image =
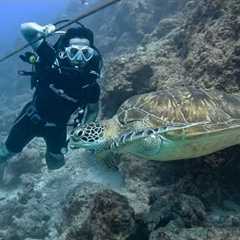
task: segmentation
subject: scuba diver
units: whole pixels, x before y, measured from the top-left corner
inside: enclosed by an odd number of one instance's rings
[[[35,70],[32,74],[32,85],[35,89],[32,100],[25,105],[15,121],[5,142],[0,145],[0,163],[6,163],[9,158],[18,153],[35,137],[42,137],[46,143],[46,162],[48,169],[53,170],[62,167],[65,163],[64,155],[67,148],[67,128],[68,122],[73,113],[79,111],[75,120],[75,124],[79,124],[95,120],[98,114],[99,104],[100,87],[97,81],[99,79],[102,65],[102,58],[100,53],[94,45],[94,36],[92,31],[81,24],[75,28],[69,28],[58,40],[53,47],[46,41],[46,37],[54,33],[56,29],[55,25],[49,24],[44,26],[31,22],[21,24],[21,31],[24,37],[32,46],[34,53],[28,52],[20,56],[22,60],[34,65]]]

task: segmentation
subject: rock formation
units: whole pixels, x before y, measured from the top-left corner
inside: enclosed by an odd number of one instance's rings
[[[54,172],[48,172],[44,164],[44,145],[38,139],[30,145],[21,156],[17,157],[10,165],[9,171],[14,175],[7,185],[1,186],[0,199],[0,239],[9,240],[17,239],[40,240],[116,240],[169,240],[194,239],[209,240],[225,239],[232,240],[239,239],[240,213],[239,176],[240,166],[238,161],[240,154],[238,146],[202,158],[168,163],[147,161],[126,155],[116,156],[118,171],[106,168],[103,163],[97,162],[90,153],[82,151],[71,152],[67,154],[68,161],[65,167]],[[103,91],[101,99],[102,110],[101,117],[106,118],[113,116],[121,103],[132,95],[178,85],[191,85],[209,88],[217,88],[223,91],[239,93],[240,89],[240,74],[239,70],[240,52],[239,27],[240,2],[236,0],[134,0],[121,2],[85,20],[85,24],[94,29],[96,36],[96,44],[103,54],[105,64],[103,77],[101,83]],[[13,101],[3,99],[0,109],[1,115],[0,121],[1,137],[6,136],[6,132],[20,105],[26,98],[22,95]],[[82,7],[78,0],[72,0],[65,15],[71,18],[77,16]]]

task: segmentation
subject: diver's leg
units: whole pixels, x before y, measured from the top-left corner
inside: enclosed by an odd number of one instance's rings
[[[66,128],[64,127],[46,127],[45,134],[44,138],[47,146],[46,157],[46,163],[49,170],[53,170],[57,169],[61,167],[65,164],[65,160],[63,152],[63,149],[66,148]]]
[[[1,168],[3,169],[2,176],[2,180],[4,184],[8,184],[14,177],[15,173],[11,170],[11,166],[9,165],[8,164],[7,160],[11,158],[14,155],[21,152],[22,150],[31,139],[35,136],[33,131],[32,124],[25,112],[27,108],[24,108],[22,112],[16,120],[14,124],[11,129],[6,141],[5,144],[1,144],[0,151],[0,163],[2,163]]]
[[[29,127],[29,123],[27,121],[26,116],[26,112],[31,103],[29,103],[25,105],[23,109],[19,115],[16,119],[11,129],[7,139],[5,143],[0,143],[0,164],[5,162],[10,158],[17,153],[21,151],[25,144],[29,141],[31,137],[29,136],[30,134],[28,131]]]
[[[10,131],[6,141],[5,144],[7,150],[12,153],[20,153],[25,146],[33,139],[35,135],[32,122],[31,121],[27,115],[27,111],[29,104],[26,105],[23,110],[14,123]]]

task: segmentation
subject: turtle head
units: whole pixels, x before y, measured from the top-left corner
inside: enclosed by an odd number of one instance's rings
[[[106,121],[97,122],[93,122],[80,126],[76,127],[73,131],[70,137],[70,148],[75,149],[79,148],[83,148],[91,150],[100,150],[104,148],[115,135],[116,131],[117,131],[115,126],[114,125],[111,120],[104,120]]]

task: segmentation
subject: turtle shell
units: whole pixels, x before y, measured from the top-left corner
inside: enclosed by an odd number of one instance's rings
[[[167,89],[149,93],[134,96],[125,101],[120,107],[116,115],[117,118],[124,128],[132,129],[137,127],[142,128],[162,128],[162,131],[171,136],[179,136],[183,134],[188,137],[197,136],[208,133],[216,132],[231,128],[240,127],[240,96],[238,95],[229,94],[215,90],[209,90],[187,87],[179,87],[177,88]]]

